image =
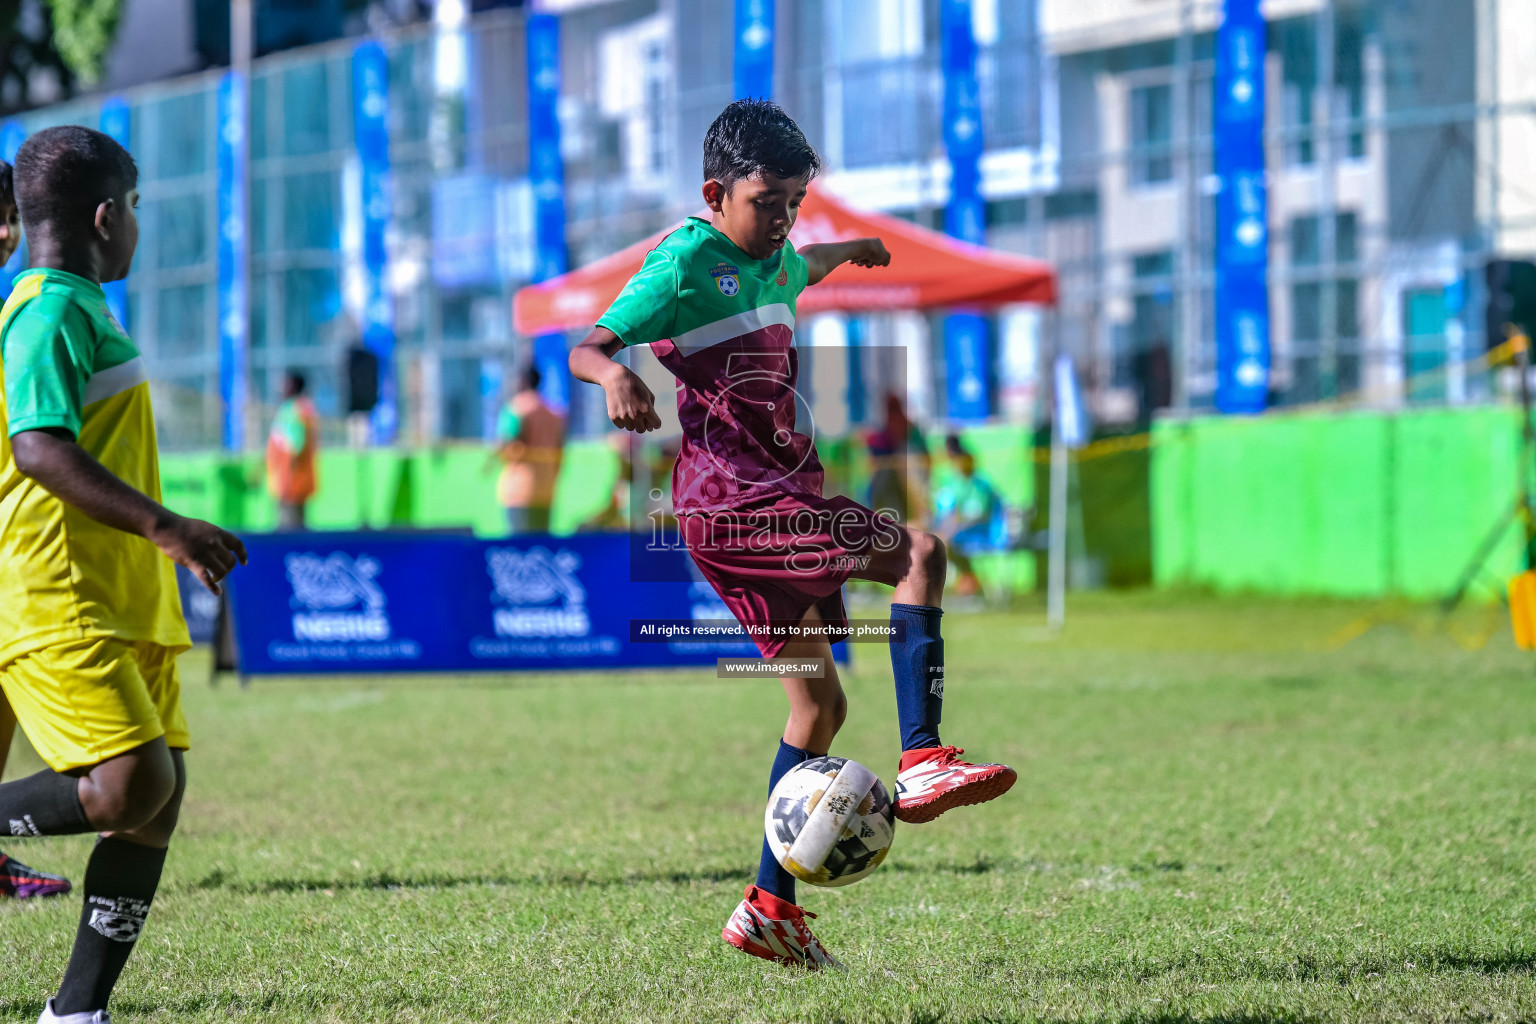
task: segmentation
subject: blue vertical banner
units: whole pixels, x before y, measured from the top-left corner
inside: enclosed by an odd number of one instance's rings
[[[977,69],[977,53],[970,0],[941,0],[940,16],[944,139],[951,172],[950,196],[945,211],[945,232],[951,236],[980,246],[985,240],[986,210],[980,187],[983,138]],[[979,313],[959,311],[945,320],[945,347],[947,394],[947,418],[958,423],[986,420],[991,413],[992,367],[989,321]]]
[[[972,312],[956,312],[946,318],[944,335],[946,383],[946,419],[957,422],[972,422],[986,420],[990,413],[990,399],[992,378],[990,334],[990,323],[984,315]]]
[[[120,97],[112,96],[103,103],[99,120],[100,130],[131,152],[130,108]],[[131,331],[128,313],[126,280],[102,283],[109,310],[126,332]]]
[[[1267,290],[1268,242],[1264,147],[1264,85],[1265,23],[1259,10],[1259,0],[1225,0],[1224,15],[1216,40],[1215,170],[1220,180],[1217,208],[1216,277],[1216,406],[1222,413],[1249,414],[1262,412],[1267,405],[1270,370],[1269,315]]]
[[[220,359],[220,394],[224,404],[223,444],[230,450],[241,450],[245,443],[244,423],[247,397],[246,361],[248,356],[249,307],[247,290],[246,241],[247,152],[246,123],[247,86],[243,78],[231,70],[220,81],[217,92],[218,323]]]
[[[14,164],[18,150],[25,139],[25,132],[18,120],[8,120],[0,124],[0,159],[10,164]],[[27,258],[25,235],[7,263],[0,265],[0,301],[9,296],[14,278],[24,269]]]
[[[526,24],[529,124],[529,177],[534,199],[535,281],[544,281],[567,272],[563,163],[560,151],[560,128],[557,109],[560,88],[559,19],[553,14],[531,14]],[[541,375],[541,392],[548,403],[563,411],[569,404],[568,357],[564,335],[556,333],[535,338],[532,358]]]
[[[370,436],[374,444],[387,445],[395,440],[398,433],[398,401],[395,356],[396,340],[393,303],[387,288],[386,232],[391,212],[389,147],[388,142],[388,56],[377,41],[365,41],[356,46],[353,56],[354,138],[359,164],[359,185],[361,193],[363,274],[365,294],[363,306],[362,344],[378,358],[378,400],[370,415]]]
[[[1078,379],[1074,362],[1070,354],[1064,352],[1057,355],[1053,369],[1053,379],[1054,411],[1057,435],[1068,449],[1081,449],[1088,444],[1092,431],[1091,422]]]
[[[733,99],[772,99],[774,93],[773,70],[775,45],[775,7],[774,0],[735,0],[734,17]]]

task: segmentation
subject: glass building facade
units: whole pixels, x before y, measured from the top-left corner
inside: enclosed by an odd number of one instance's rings
[[[1531,100],[1473,57],[1498,52],[1496,19],[1509,2],[1462,3],[1292,2],[1266,29],[1271,403],[1463,403],[1497,396],[1500,379],[1474,360],[1484,347],[1480,266],[1491,254],[1536,251],[1536,202],[1510,171],[1514,116]],[[1214,388],[1215,207],[1213,112],[1218,3],[1150,0],[1129,17],[1105,0],[971,0],[984,138],[982,181],[989,244],[1051,260],[1061,277],[1061,302],[1052,310],[999,310],[990,329],[994,418],[1028,423],[1039,416],[1040,367],[1053,349],[1076,354],[1099,422],[1133,424],[1158,407],[1209,409]],[[456,51],[426,23],[379,40],[388,55],[390,182],[386,288],[393,304],[402,442],[416,444],[486,437],[505,382],[531,351],[511,327],[511,296],[533,276],[534,220],[529,161],[525,14],[501,9],[472,18]],[[353,39],[259,59],[251,85],[249,373],[253,423],[264,420],[287,368],[304,370],[332,435],[342,436],[345,349],[358,342],[363,294],[362,190],[354,127]],[[711,0],[612,0],[552,6],[561,10],[560,119],[569,264],[576,267],[660,230],[698,208],[700,140],[732,90],[732,5]],[[774,92],[826,157],[825,185],[854,202],[940,228],[947,191],[938,0],[779,0]],[[26,134],[53,123],[99,124],[104,101],[123,100],[141,176],[141,247],[127,285],[128,327],[153,366],[163,444],[185,449],[220,445],[216,72],[21,114],[12,124]],[[832,343],[907,344],[914,354],[915,409],[937,420],[945,415],[940,313],[852,318],[827,335]],[[599,394],[571,390],[572,425],[577,436],[605,429]]]

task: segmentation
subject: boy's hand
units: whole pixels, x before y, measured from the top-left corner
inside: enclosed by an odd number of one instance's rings
[[[149,539],[169,558],[188,569],[214,595],[221,594],[220,581],[238,564],[247,564],[247,552],[239,538],[208,522],[172,515],[150,535]]]
[[[630,369],[619,363],[613,363],[614,369],[601,382],[605,392],[609,418],[616,427],[641,433],[661,428],[662,422],[655,409],[655,399],[653,393],[639,376]]]
[[[891,257],[880,238],[875,237],[860,240],[862,247],[856,255],[850,257],[849,262],[856,266],[867,267],[882,267],[890,265]]]

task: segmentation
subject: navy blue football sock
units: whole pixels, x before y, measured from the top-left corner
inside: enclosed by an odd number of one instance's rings
[[[902,736],[902,750],[908,750],[941,746],[937,729],[941,719],[944,685],[944,653],[940,627],[941,608],[932,606],[891,603],[891,626],[899,631],[898,623],[905,623],[905,638],[899,643],[893,640],[890,645],[898,713]]]
[[[763,844],[760,865],[756,885],[790,903],[795,903],[795,878],[782,868],[775,857],[765,836]],[[813,756],[809,751],[789,745],[781,739],[770,775],[770,793],[780,780],[792,769]]]

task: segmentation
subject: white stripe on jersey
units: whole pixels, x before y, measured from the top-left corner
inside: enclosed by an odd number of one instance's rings
[[[764,305],[690,330],[671,339],[677,349],[687,355],[773,325],[782,325],[794,329],[795,317],[787,304],[782,302]]]
[[[89,379],[84,390],[82,406],[88,406],[114,396],[148,380],[146,367],[142,356],[137,356],[132,359],[94,374]]]

